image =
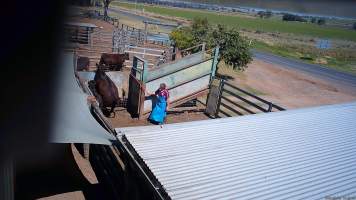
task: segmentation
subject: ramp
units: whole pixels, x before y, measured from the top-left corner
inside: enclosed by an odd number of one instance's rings
[[[135,56],[133,60],[133,66],[131,70],[129,85],[129,97],[128,102],[136,102],[131,105],[129,104],[129,112],[133,115],[141,116],[151,111],[155,99],[143,95],[148,92],[153,93],[159,88],[160,83],[165,83],[170,93],[170,100],[171,108],[207,93],[210,81],[215,74],[219,49],[220,48],[215,48],[212,55],[205,52],[204,47],[202,50],[182,58],[173,62],[166,63],[156,68],[149,69],[148,66],[147,61],[139,57]]]

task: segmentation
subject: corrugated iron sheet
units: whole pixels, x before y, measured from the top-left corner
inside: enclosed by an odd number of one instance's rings
[[[74,55],[71,53],[66,53],[61,58],[61,62],[62,62],[60,70],[57,87],[56,107],[52,111],[54,115],[53,128],[50,136],[49,141],[53,143],[81,143],[104,144],[111,144],[110,140],[115,140],[116,138],[108,133],[94,118],[90,112],[89,106],[87,102],[87,96],[80,87],[74,75]]]
[[[176,124],[171,125],[143,127],[125,128],[117,129],[133,148],[139,156],[162,185],[165,190],[172,199],[323,199],[331,197],[356,197],[356,103],[313,108],[229,118]]]

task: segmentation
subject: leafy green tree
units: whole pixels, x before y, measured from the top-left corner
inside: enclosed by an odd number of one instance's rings
[[[317,22],[317,18],[313,17],[312,19],[311,17],[311,23],[316,23]]]
[[[325,25],[326,21],[325,19],[319,19],[317,22],[318,25]]]
[[[260,11],[256,14],[261,18],[269,18],[273,15],[272,11]]]
[[[228,29],[222,25],[218,25],[216,29],[213,30],[212,35],[211,44],[209,45],[216,46],[220,46],[220,59],[219,61],[223,60],[227,64],[231,66],[235,69],[243,71],[252,60],[252,54],[251,54],[247,40],[239,34],[239,32],[235,29]]]
[[[170,34],[170,40],[174,42],[177,48],[182,50],[183,49],[190,48],[188,47],[194,46],[195,43],[194,40],[191,28],[189,27],[182,27],[172,31]]]
[[[209,38],[209,34],[211,31],[211,26],[208,21],[207,18],[194,18],[193,21],[191,29],[192,30],[192,34],[194,41],[195,44],[200,44],[207,41]]]
[[[170,35],[170,39],[175,43],[176,47],[182,50],[202,43],[206,43],[208,48],[212,48],[216,46],[220,46],[220,55],[219,62],[223,61],[227,64],[232,66],[235,70],[244,70],[247,66],[248,63],[252,61],[252,56],[249,50],[249,45],[244,37],[240,36],[239,32],[235,29],[227,29],[225,26],[219,25],[215,27],[211,26],[206,19],[195,19],[191,27],[183,27],[173,30]]]

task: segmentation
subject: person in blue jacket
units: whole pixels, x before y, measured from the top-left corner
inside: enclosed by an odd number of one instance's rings
[[[166,113],[169,106],[169,93],[165,83],[161,83],[159,89],[153,94],[150,95],[155,96],[156,100],[151,113],[149,117],[149,121],[156,124],[163,124],[166,117]]]

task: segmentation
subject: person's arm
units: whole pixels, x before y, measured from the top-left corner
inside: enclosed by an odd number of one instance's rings
[[[157,94],[155,93],[153,93],[148,90],[145,90],[145,96],[153,96]]]

